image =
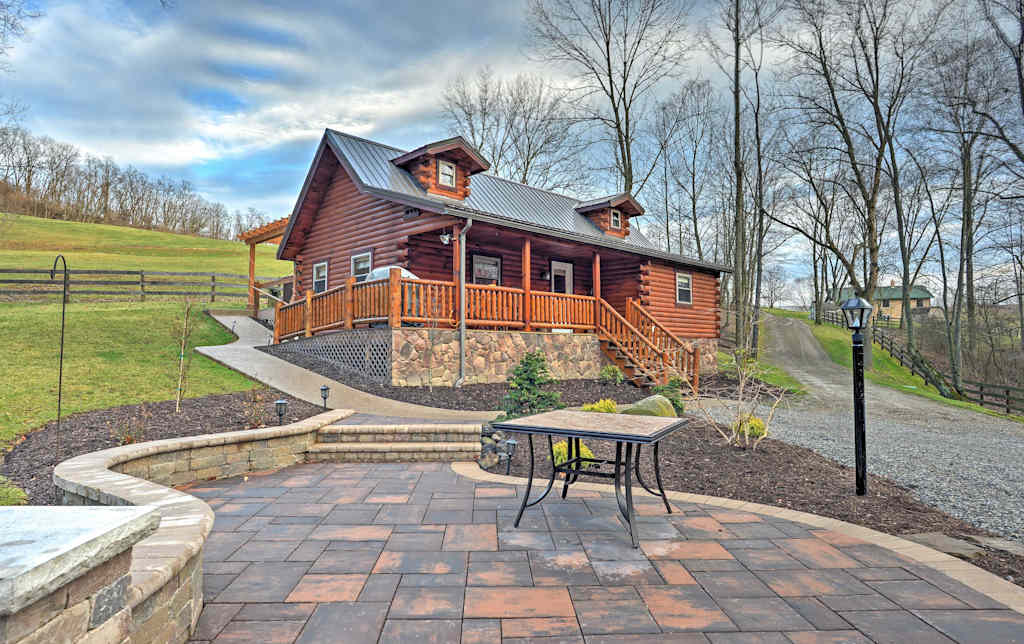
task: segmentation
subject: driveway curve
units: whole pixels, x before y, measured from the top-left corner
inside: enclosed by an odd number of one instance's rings
[[[867,381],[866,394],[868,470],[886,476],[914,490],[923,501],[981,527],[1024,543],[1024,424],[945,404]],[[771,361],[802,382],[808,393],[777,412],[772,431],[776,438],[812,449],[851,466],[854,462],[852,427],[852,378],[849,370],[831,361],[805,322],[798,319],[766,316],[767,352]]]

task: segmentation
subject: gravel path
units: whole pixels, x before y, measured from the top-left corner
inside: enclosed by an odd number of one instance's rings
[[[977,526],[1024,543],[1024,425],[944,404],[867,382],[867,410],[868,470],[912,488],[921,500]],[[775,438],[810,448],[846,464],[853,465],[852,390],[849,371],[831,362],[803,321],[768,316],[769,352],[774,362],[782,366],[807,387],[810,392],[788,408],[778,410],[772,430]]]

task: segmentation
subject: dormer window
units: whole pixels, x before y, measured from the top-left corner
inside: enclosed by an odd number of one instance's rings
[[[438,159],[438,185],[455,189],[456,186],[456,167],[454,163]]]
[[[620,230],[622,226],[621,219],[621,212],[616,209],[611,209],[610,214],[610,221],[609,225],[611,229]]]

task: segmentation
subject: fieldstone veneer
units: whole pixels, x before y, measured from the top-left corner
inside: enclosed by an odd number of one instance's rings
[[[505,382],[525,353],[540,350],[545,353],[552,376],[557,379],[596,378],[603,366],[610,363],[602,353],[597,336],[593,334],[468,330],[467,335],[467,367],[466,384]],[[418,328],[394,329],[392,355],[392,384],[396,386],[453,385],[459,374],[459,339],[457,330]]]
[[[14,632],[11,620],[0,618],[0,644],[68,643],[83,644],[110,642],[121,644],[181,643],[195,630],[203,605],[202,584],[202,549],[213,525],[214,513],[205,502],[173,487],[201,481],[276,469],[302,462],[316,439],[318,429],[353,414],[351,410],[332,410],[290,425],[139,443],[85,454],[60,463],[54,470],[54,483],[64,505],[146,506],[160,515],[159,529],[127,550],[87,574],[98,577],[70,600],[75,582],[61,588],[51,607],[45,597],[28,607],[30,620],[22,619]],[[120,616],[114,626],[79,632],[84,619],[91,625],[95,619]],[[89,600],[84,611],[79,595]]]

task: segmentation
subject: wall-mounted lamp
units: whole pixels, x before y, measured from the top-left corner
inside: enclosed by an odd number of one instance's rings
[[[541,279],[546,281],[550,279],[550,275],[549,271],[543,271],[541,275]]]
[[[448,233],[442,233],[440,236],[440,240],[443,245],[449,245],[452,240],[452,235]]]

